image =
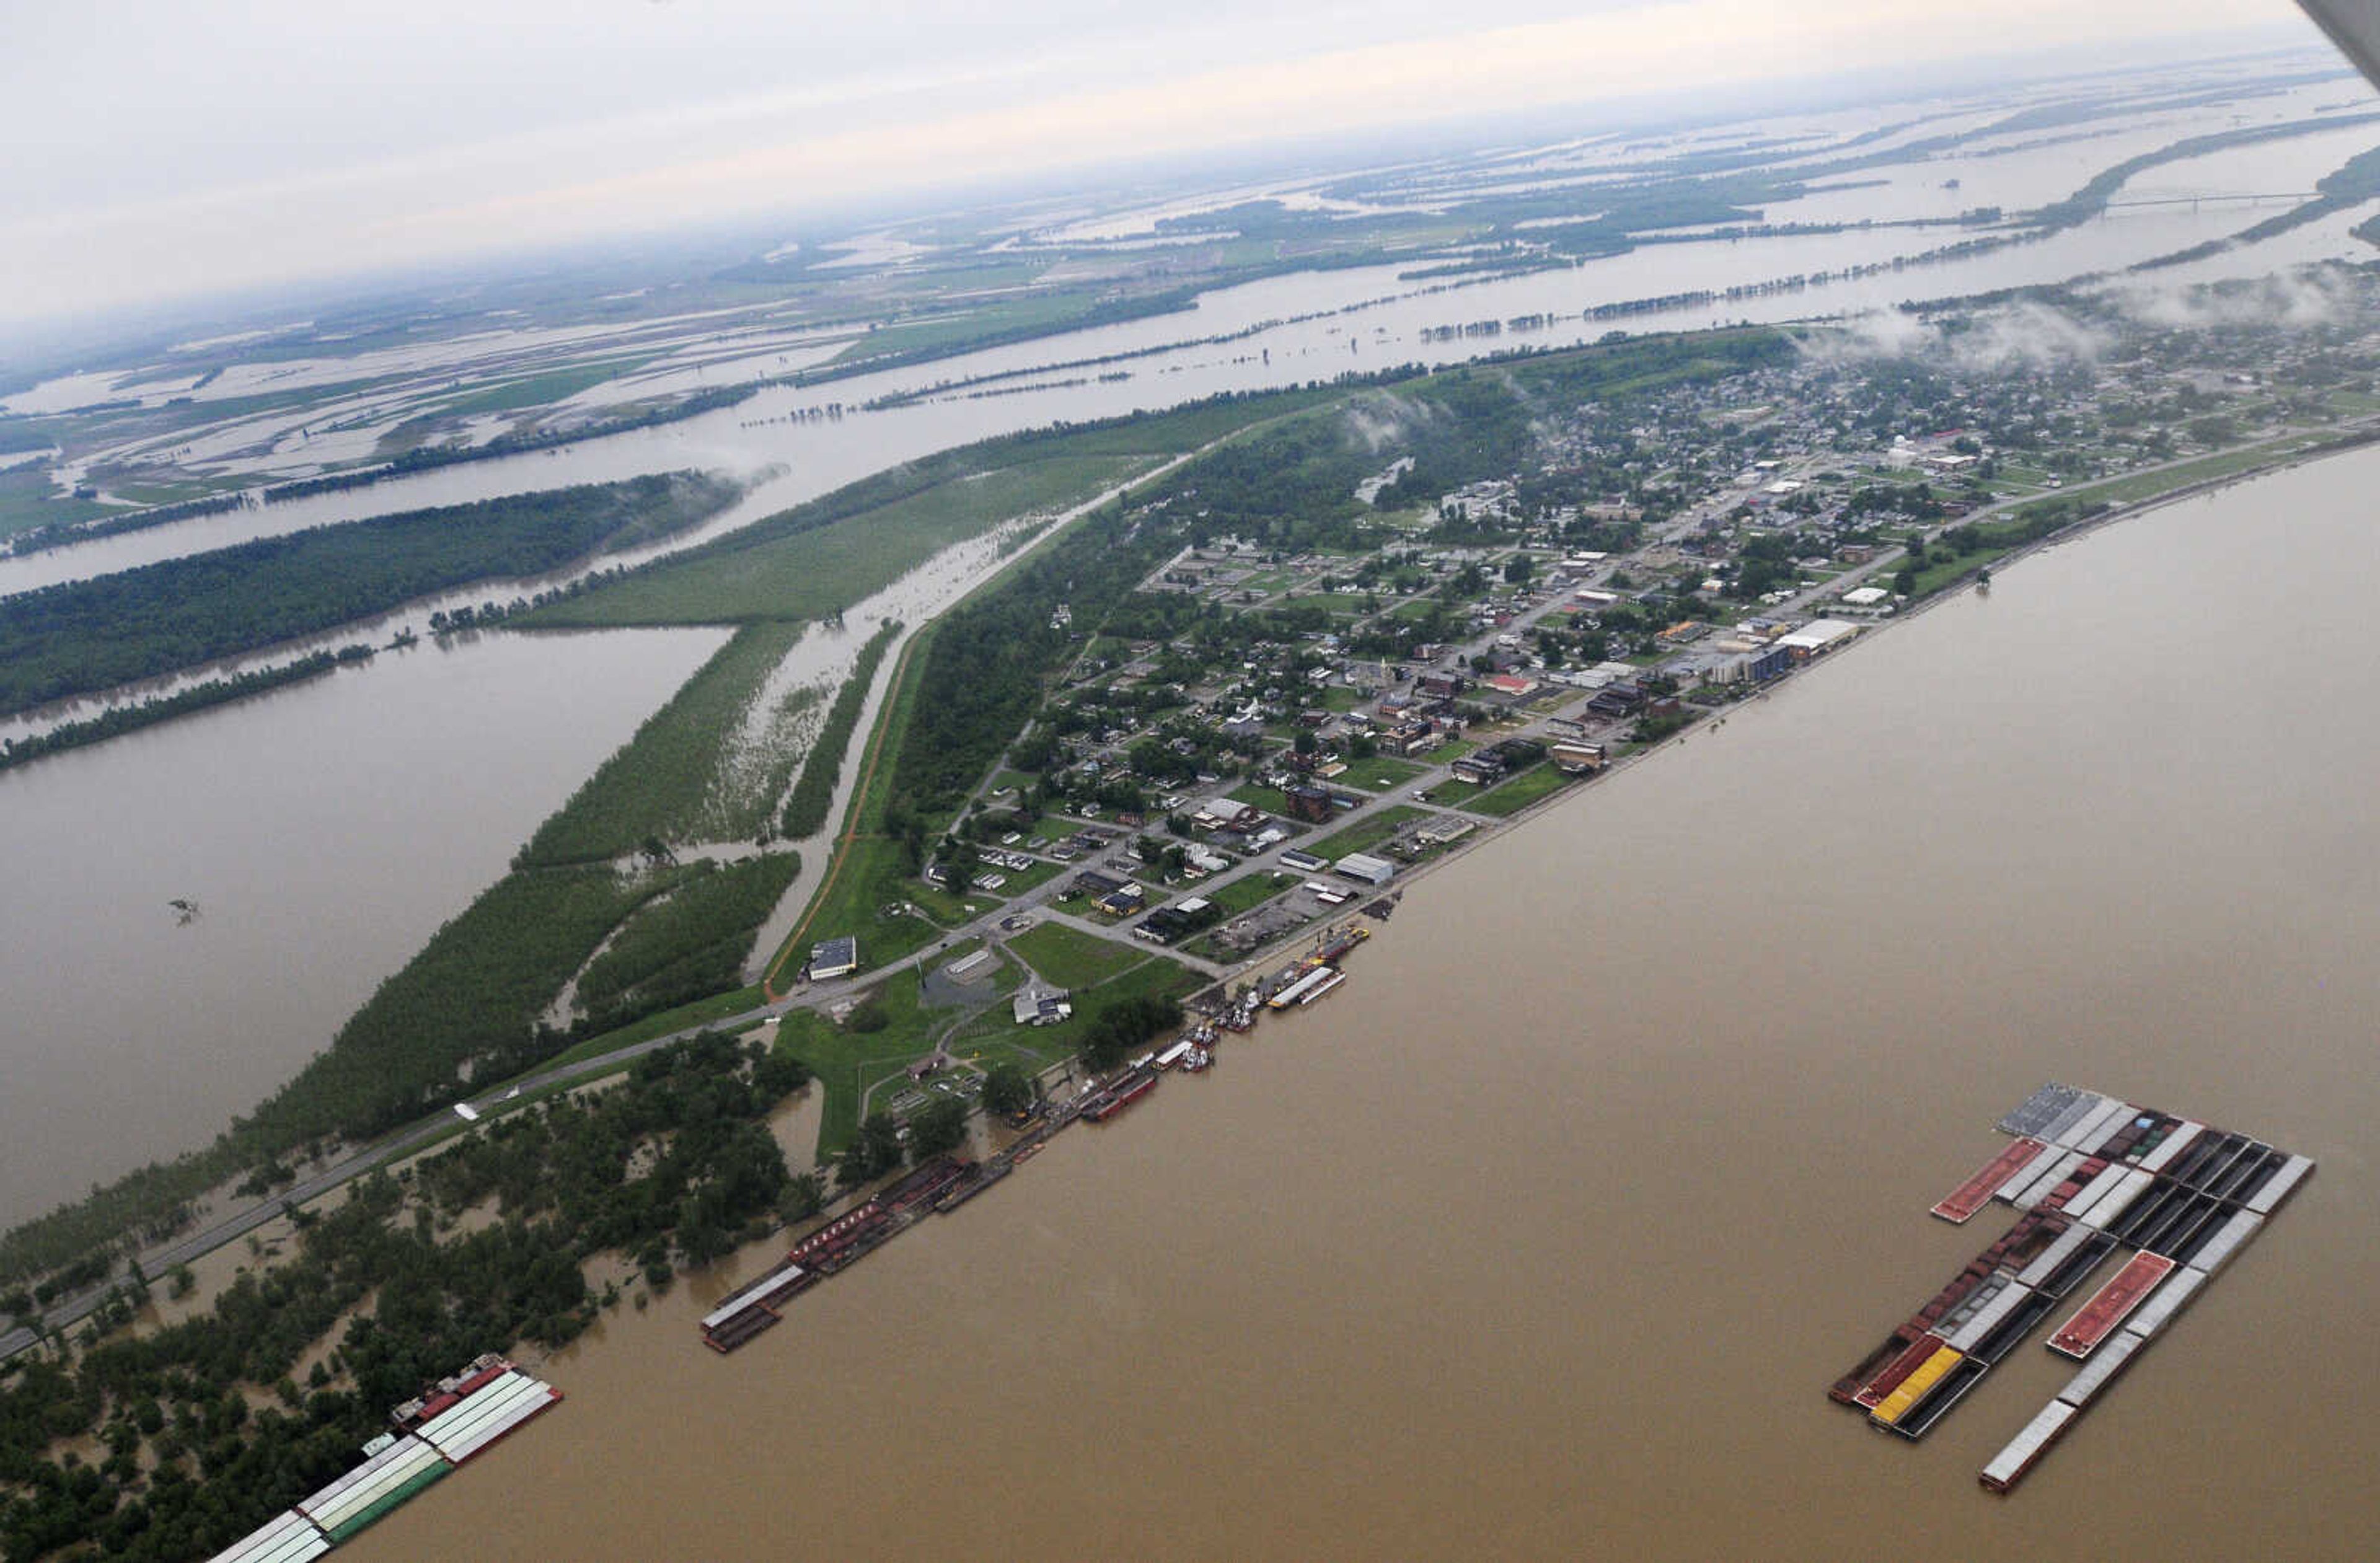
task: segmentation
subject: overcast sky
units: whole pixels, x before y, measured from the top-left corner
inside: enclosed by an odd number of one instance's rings
[[[1269,141],[1708,87],[1718,103],[1753,85],[1877,68],[1958,67],[2012,48],[2069,51],[2075,71],[2241,40],[2319,42],[2289,0],[1205,0],[1166,6],[1094,0],[0,0],[0,321],[31,321],[212,291],[738,216],[833,208],[862,199],[1209,150],[1245,152]]]

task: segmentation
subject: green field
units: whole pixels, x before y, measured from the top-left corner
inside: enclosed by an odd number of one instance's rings
[[[432,408],[439,416],[457,418],[544,406],[633,371],[651,360],[652,355],[647,354],[577,365],[492,384]]]
[[[1305,850],[1333,863],[1352,854],[1366,851],[1392,837],[1409,822],[1425,815],[1425,810],[1408,806],[1398,806],[1381,811],[1378,815],[1305,846]]]
[[[1463,805],[1467,811],[1504,818],[1555,793],[1573,780],[1549,762],[1541,762],[1494,787]]]
[[[972,1062],[1008,1058],[1033,1071],[1077,1052],[1093,1017],[1103,1004],[1131,997],[1186,994],[1198,979],[1172,960],[1119,949],[1126,963],[1103,977],[1075,988],[1075,1015],[1050,1028],[1015,1026],[1005,1003],[997,1001],[971,1017],[963,1011],[926,1009],[919,1001],[919,981],[906,970],[890,974],[871,990],[889,1024],[873,1033],[851,1031],[814,1011],[795,1010],[783,1017],[777,1046],[813,1068],[826,1092],[818,1151],[822,1160],[847,1145],[867,1107],[871,1111],[885,1107],[881,1086],[899,1078],[909,1064],[944,1038],[954,1054]]]
[[[32,462],[0,472],[0,538],[48,525],[77,522],[98,516],[123,513],[119,507],[67,496],[51,497],[56,492],[45,463]]]
[[[2301,448],[2305,440],[2290,438],[2210,455],[2160,470],[2085,485],[2068,485],[2064,496],[2083,500],[2104,500],[2113,504],[2131,503],[2192,485],[2228,477],[2265,465]]]
[[[799,1059],[815,1072],[826,1094],[820,1133],[819,1155],[822,1161],[847,1145],[861,1120],[861,1102],[875,1084],[898,1073],[932,1046],[933,1036],[957,1018],[948,1012],[930,1012],[920,1005],[917,977],[906,971],[892,975],[872,990],[875,1002],[885,1012],[890,1024],[873,1034],[847,1030],[817,1011],[795,1010],[782,1017],[776,1048]]]
[[[1377,755],[1369,758],[1351,761],[1340,775],[1330,779],[1331,782],[1377,792],[1399,785],[1420,774],[1423,768],[1404,759],[1383,755]]]
[[[1127,455],[1054,456],[948,482],[820,527],[668,563],[541,611],[527,622],[538,626],[708,624],[818,619],[847,609],[944,549],[1027,513],[1067,509],[1147,468],[1148,459]]]
[[[1192,891],[1192,894],[1202,894],[1222,910],[1225,919],[1237,916],[1272,899],[1301,882],[1299,876],[1284,870],[1251,874],[1212,891]]]
[[[1148,958],[1146,953],[1061,924],[1045,922],[1006,941],[1010,951],[1032,967],[1045,981],[1069,990],[1087,988],[1120,975]]]
[[[987,336],[1024,331],[1055,331],[1087,312],[1091,301],[1087,294],[1055,292],[1006,299],[995,304],[881,327],[860,335],[831,362],[839,367],[887,355],[916,353],[957,346]]]
[[[1227,800],[1250,806],[1276,816],[1286,817],[1290,808],[1287,798],[1281,790],[1250,782],[1239,786],[1227,794]]]

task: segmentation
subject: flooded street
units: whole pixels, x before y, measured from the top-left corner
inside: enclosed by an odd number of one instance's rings
[[[725,1557],[762,1549],[903,1556],[984,1549],[1058,1557],[1871,1557],[1933,1541],[1949,1556],[2058,1555],[2132,1533],[2182,1556],[2361,1557],[2380,1545],[2367,1480],[2380,1446],[2360,1394],[2380,1373],[2380,1340],[2331,1327],[2380,1280],[2366,1194],[2380,1096],[2369,1039],[2380,996],[2380,836],[2366,798],[2380,746],[2362,638],[2380,574],[2367,523],[2380,454],[2367,452],[2169,506],[2042,554],[1811,673],[1421,881],[1324,1005],[1229,1043],[1213,1075],[1173,1081],[1111,1128],[1075,1128],[1004,1185],[800,1299],[782,1327],[724,1361],[700,1347],[692,1322],[734,1278],[722,1273],[617,1316],[543,1368],[568,1402],[352,1545],[358,1560],[412,1558],[466,1532],[482,1558]],[[2009,1500],[1983,1494],[1973,1475],[2067,1375],[2037,1345],[2021,1348],[1921,1446],[1875,1436],[1824,1388],[2006,1224],[2001,1211],[1953,1230],[1925,1210],[2003,1143],[1990,1125],[2046,1078],[2249,1131],[2322,1162],[2309,1187]]]

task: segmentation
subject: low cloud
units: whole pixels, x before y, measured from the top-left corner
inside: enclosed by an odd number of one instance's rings
[[[2347,313],[2355,273],[2344,268],[2322,266],[2278,273],[2249,281],[2208,285],[2188,285],[2159,282],[2149,276],[2129,277],[2108,285],[2101,294],[2126,319],[2148,325],[2175,329],[2208,329],[2219,327],[2282,327],[2302,329],[2330,323]]]
[[[1917,359],[1963,372],[2003,372],[2014,369],[2044,369],[2095,360],[2109,345],[2106,332],[2058,309],[2034,301],[2019,301],[1947,319],[1928,319],[1895,310],[1881,310],[1855,317],[1804,342],[1803,350],[1815,360],[1850,363],[1891,358]]]

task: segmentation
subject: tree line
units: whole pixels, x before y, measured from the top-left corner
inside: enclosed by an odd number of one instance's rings
[[[537,575],[601,551],[652,540],[691,527],[734,502],[742,490],[726,479],[683,471],[333,524],[0,599],[0,713],[11,713],[314,634],[480,580]]]
[[[579,1266],[602,1251],[632,1254],[650,1285],[666,1285],[676,1265],[705,1263],[767,1228],[799,1191],[767,1125],[768,1112],[809,1077],[798,1060],[710,1034],[639,1059],[620,1086],[585,1099],[562,1095],[468,1133],[404,1178],[380,1173],[354,1184],[337,1209],[302,1216],[286,1261],[239,1278],[203,1315],[143,1335],[92,1341],[79,1354],[15,1363],[0,1375],[0,1549],[14,1563],[69,1551],[167,1563],[212,1554],[355,1465],[357,1446],[387,1425],[388,1410],[481,1352],[525,1339],[555,1347],[576,1337],[618,1292],[592,1294]],[[492,1227],[458,1236],[453,1218],[492,1198],[502,1213]],[[350,1317],[331,1349],[299,1381],[297,1364],[369,1296],[370,1311]],[[98,1456],[87,1460],[59,1445],[89,1436]],[[252,1410],[248,1390],[271,1397]]]
[[[813,745],[783,813],[782,832],[789,840],[801,841],[826,826],[834,791],[841,779],[843,760],[878,669],[900,626],[889,622],[860,649],[852,672],[840,690],[822,729]]]
[[[707,862],[692,865],[678,887],[632,917],[579,976],[576,995],[586,1018],[575,1030],[597,1036],[647,1015],[735,988],[756,929],[768,918],[799,870],[799,858],[792,853],[774,853],[722,868]]]

